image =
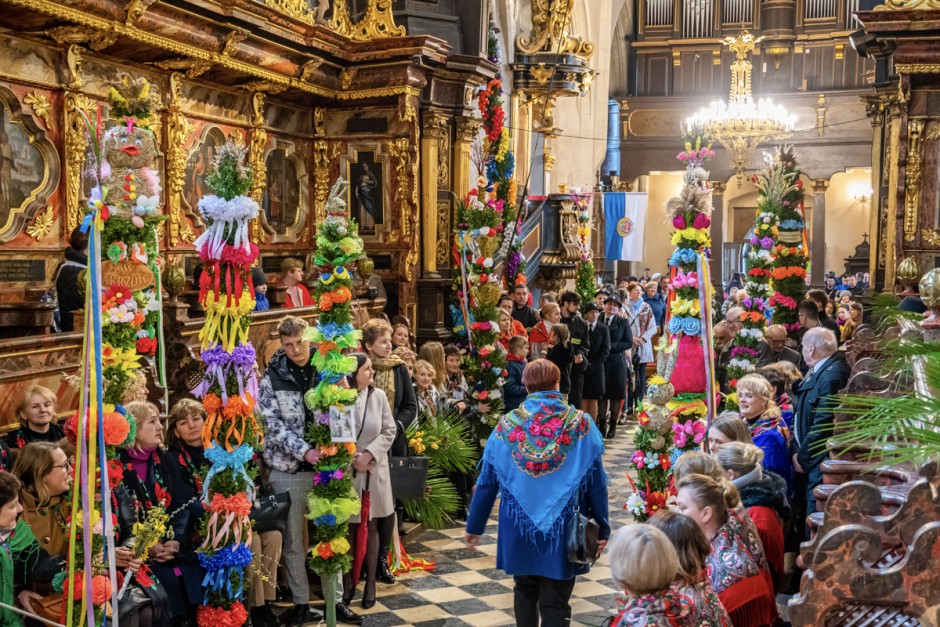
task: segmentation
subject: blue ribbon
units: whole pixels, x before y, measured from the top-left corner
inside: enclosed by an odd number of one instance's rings
[[[245,468],[246,464],[251,460],[254,454],[253,448],[247,444],[243,444],[230,453],[215,440],[213,440],[210,447],[206,449],[205,454],[206,458],[212,465],[205,479],[202,496],[204,502],[209,502],[208,492],[211,480],[215,475],[224,470],[231,469],[236,478],[240,477],[245,480],[248,500],[252,501],[254,497],[254,485]]]

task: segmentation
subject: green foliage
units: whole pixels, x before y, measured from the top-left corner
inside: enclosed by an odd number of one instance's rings
[[[595,270],[593,260],[579,262],[575,281],[576,291],[580,296],[583,304],[593,302],[594,294],[596,290],[595,275]]]
[[[475,468],[479,457],[477,449],[473,444],[470,425],[453,410],[438,415],[433,419],[423,415],[406,429],[406,439],[413,454],[427,456],[429,460],[429,465],[446,472],[470,473]]]
[[[452,482],[437,469],[429,469],[426,494],[423,499],[400,499],[405,511],[411,518],[421,521],[427,527],[433,529],[441,529],[453,523],[452,515],[461,507],[460,497]]]
[[[128,220],[113,218],[104,221],[101,236],[101,245],[102,251],[106,251],[111,244],[117,242],[123,242],[130,248],[131,244],[138,242],[143,243],[148,256],[148,264],[151,268],[155,267],[158,252],[155,228],[169,217],[164,215],[147,215],[142,218],[145,226],[140,229]]]
[[[227,200],[246,195],[252,186],[253,178],[253,171],[247,164],[247,147],[239,146],[229,139],[218,151],[206,179],[206,183],[216,195]]]

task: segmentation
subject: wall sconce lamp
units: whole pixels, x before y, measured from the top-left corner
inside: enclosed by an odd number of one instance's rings
[[[858,184],[853,184],[849,190],[855,201],[861,204],[867,204],[870,202],[873,191],[871,187],[866,183],[856,183]]]

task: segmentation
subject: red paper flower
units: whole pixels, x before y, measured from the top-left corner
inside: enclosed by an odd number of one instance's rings
[[[155,354],[157,347],[157,342],[155,338],[144,337],[142,338],[138,338],[136,344],[136,350],[139,355],[151,356]]]
[[[128,300],[133,298],[132,293],[129,287],[114,282],[106,291],[103,298],[104,303],[103,307],[106,309],[123,304]]]
[[[329,542],[323,542],[318,545],[316,550],[318,554],[322,559],[326,560],[330,558],[334,555],[333,551]]]
[[[109,578],[103,575],[99,575],[92,578],[92,601],[94,605],[104,605],[111,596],[111,583]]]

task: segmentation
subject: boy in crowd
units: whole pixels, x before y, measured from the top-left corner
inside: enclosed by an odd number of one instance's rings
[[[515,335],[508,341],[507,368],[508,374],[503,391],[506,412],[516,409],[524,401],[527,395],[526,388],[522,380],[523,371],[526,365],[526,359],[528,351],[528,340],[525,336]]]
[[[285,304],[285,308],[312,306],[314,302],[307,289],[302,283],[304,276],[304,266],[302,261],[293,257],[289,257],[282,262],[281,267],[281,281],[287,289]]]

